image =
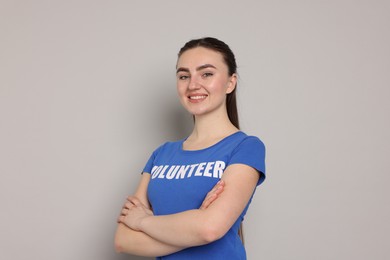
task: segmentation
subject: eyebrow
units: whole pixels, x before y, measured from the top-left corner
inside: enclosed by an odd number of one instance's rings
[[[198,71],[208,68],[212,68],[216,69],[216,67],[214,65],[210,64],[205,64],[203,65],[202,65],[196,68],[196,71]],[[183,72],[181,71],[185,72],[189,72],[189,69],[187,68],[181,67],[177,69],[176,73]]]

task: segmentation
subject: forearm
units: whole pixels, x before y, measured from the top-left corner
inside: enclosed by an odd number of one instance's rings
[[[195,209],[169,215],[157,216],[147,216],[137,223],[137,221],[133,221],[135,230],[140,230],[155,239],[171,245],[186,247],[196,246],[210,243],[224,236],[238,218],[248,203],[256,186],[259,176],[255,169],[245,165],[236,164],[228,167],[224,173],[224,182],[227,182],[223,192],[210,206],[205,209]],[[235,172],[240,172],[240,174],[235,174]]]
[[[212,224],[214,218],[204,210],[198,210],[196,209],[170,215],[158,216],[149,216],[142,220],[139,227],[140,230],[156,240],[163,241],[168,244],[180,247],[187,247],[203,245],[214,241],[221,237],[226,231],[221,232],[216,226]]]
[[[121,223],[119,223],[117,229],[115,236],[115,247],[117,252],[125,253],[142,256],[149,257],[154,257],[166,255],[174,253],[184,249],[184,247],[175,246],[167,244],[157,240],[142,232],[133,230]]]

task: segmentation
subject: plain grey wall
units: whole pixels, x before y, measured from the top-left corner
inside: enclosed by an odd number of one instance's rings
[[[181,138],[188,134],[191,127],[191,118],[184,112],[176,98],[174,67],[178,50],[189,39],[211,35],[226,41],[236,53],[240,73],[239,92],[239,105],[243,130],[262,138],[267,147],[267,180],[257,191],[245,221],[248,258],[273,260],[292,259],[390,259],[389,159],[390,151],[390,15],[390,1],[225,1],[98,1],[94,0],[62,1],[21,1],[1,0],[0,5],[0,174],[0,259],[112,260],[140,258],[116,254],[113,249],[113,238],[116,226],[115,220],[125,197],[135,189],[141,169],[154,148],[164,141]]]

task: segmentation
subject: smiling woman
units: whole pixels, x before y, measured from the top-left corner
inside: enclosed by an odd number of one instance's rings
[[[220,109],[222,113],[226,110],[226,95],[230,93],[235,89],[237,78],[236,73],[230,74],[221,54],[212,50],[202,47],[190,49],[181,54],[177,64],[177,88],[180,100],[182,104],[189,112],[195,116],[204,115],[214,111],[214,109]]]
[[[214,38],[203,38],[190,41],[180,50],[177,63],[177,91],[181,103],[188,112],[194,116],[194,127],[192,133],[185,139],[163,144],[154,151],[145,165],[138,188],[133,196],[129,196],[123,207],[119,217],[115,243],[117,251],[144,256],[154,256],[160,259],[246,259],[245,249],[239,235],[240,226],[248,208],[255,190],[265,180],[265,147],[258,137],[250,136],[239,130],[239,126],[235,94],[237,83],[236,64],[234,54],[224,42]]]

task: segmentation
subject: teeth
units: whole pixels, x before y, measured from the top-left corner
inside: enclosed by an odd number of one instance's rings
[[[202,99],[206,97],[207,96],[191,96],[188,98],[193,99],[197,99],[195,100],[199,99]]]

